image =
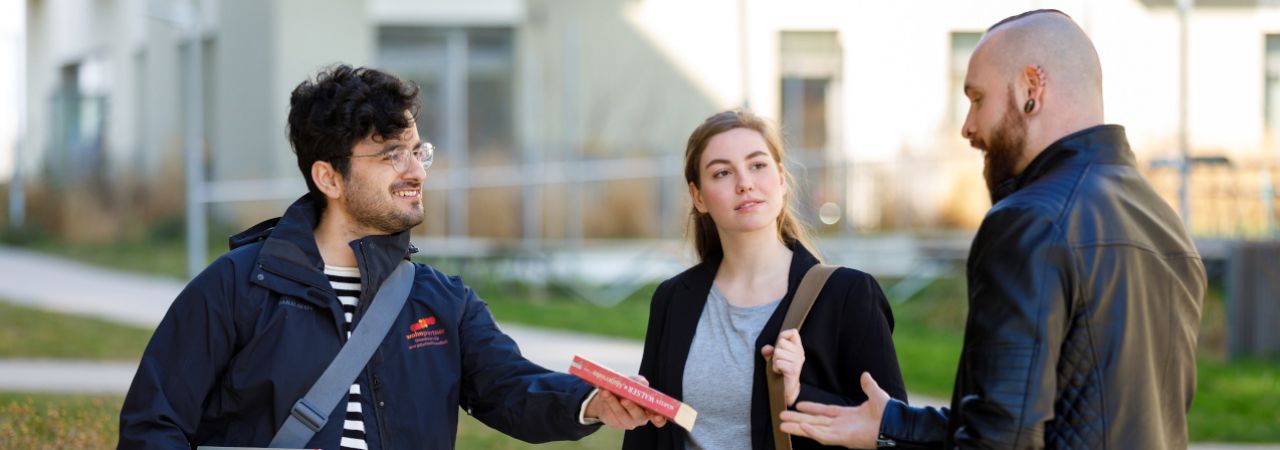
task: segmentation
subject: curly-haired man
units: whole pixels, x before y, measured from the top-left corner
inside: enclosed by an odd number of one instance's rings
[[[422,184],[433,155],[432,145],[420,139],[415,122],[418,105],[418,88],[382,71],[339,65],[299,85],[292,93],[287,132],[309,192],[290,206],[281,218],[268,220],[231,238],[231,249],[190,282],[174,302],[145,351],[121,413],[119,448],[190,448],[194,446],[267,446],[295,411],[295,404],[321,375],[360,324],[381,285],[416,249],[409,242],[409,230],[423,221]],[[513,340],[499,330],[485,304],[460,279],[416,263],[407,300],[370,359],[332,410],[315,412],[328,418],[315,424],[307,448],[453,448],[460,407],[499,431],[529,442],[576,439],[596,431],[599,422],[629,429],[651,420],[644,410],[565,374],[551,372],[523,358]]]

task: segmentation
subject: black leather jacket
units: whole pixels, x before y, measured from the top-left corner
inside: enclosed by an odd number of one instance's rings
[[[881,445],[895,447],[1153,449],[1187,448],[1186,416],[1195,391],[1195,352],[1206,280],[1203,264],[1181,221],[1138,172],[1122,126],[1103,125],[1076,132],[1052,144],[1017,177],[999,186],[993,196],[995,204],[986,216],[973,243],[968,262],[969,313],[951,408],[913,408],[894,400],[886,407],[881,424]]]

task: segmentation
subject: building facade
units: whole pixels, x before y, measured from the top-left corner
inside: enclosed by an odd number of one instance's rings
[[[1071,14],[1094,40],[1103,63],[1106,121],[1125,125],[1150,179],[1177,205],[1179,141],[1179,13],[1172,0],[965,1],[857,2],[830,0],[349,0],[326,2],[296,0],[27,0],[27,137],[23,161],[31,212],[62,233],[87,239],[113,238],[128,228],[181,214],[183,145],[192,112],[199,114],[207,185],[202,191],[217,221],[245,225],[268,217],[305,190],[284,133],[289,93],[298,83],[333,62],[381,67],[422,86],[421,133],[441,151],[428,177],[428,220],[417,233],[432,237],[508,241],[681,236],[689,205],[680,163],[688,133],[713,112],[744,105],[781,123],[791,156],[788,167],[799,179],[798,208],[821,233],[973,228],[989,205],[981,176],[981,158],[959,135],[967,106],[961,88],[969,54],[988,25],[1024,10],[1053,7]],[[1256,234],[1275,228],[1274,189],[1280,152],[1280,4],[1263,0],[1199,0],[1188,19],[1188,138],[1195,165],[1190,206],[1193,229],[1202,234]],[[183,58],[198,50],[198,66]]]

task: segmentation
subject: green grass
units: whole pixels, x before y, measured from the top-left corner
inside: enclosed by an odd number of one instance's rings
[[[30,249],[53,254],[77,260],[81,262],[111,269],[151,274],[184,280],[188,278],[185,243],[171,240],[155,240],[151,241],[123,241],[101,244],[69,246],[50,241],[41,241],[29,243],[25,246]],[[207,254],[209,262],[227,251],[225,242],[218,246],[211,245]]]
[[[1236,361],[1228,363],[1201,355],[1198,361],[1198,379],[1196,395],[1189,415],[1190,433],[1193,441],[1274,442],[1280,441],[1280,362]]]
[[[904,382],[909,392],[923,395],[943,401],[949,401],[955,377],[955,371],[958,366],[962,335],[958,333],[933,332],[912,327],[902,327],[894,332],[895,345]]]
[[[937,280],[907,301],[892,307],[895,320],[894,341],[905,384],[909,391],[945,401],[950,399],[963,341],[963,329],[967,311],[964,280],[956,277]],[[894,280],[881,280],[888,287]]]
[[[649,301],[656,286],[648,286],[640,289],[616,305],[608,307],[599,306],[580,299],[575,299],[563,293],[544,293],[530,292],[526,289],[489,287],[478,287],[478,295],[487,302],[496,319],[502,322],[509,322],[637,340],[644,340],[649,310]]]
[[[492,429],[468,415],[461,412],[459,422],[458,431],[457,448],[466,449],[497,450],[510,450],[535,448],[539,449],[572,450],[619,449],[622,444],[623,431],[602,426],[597,432],[578,441],[562,441],[536,445],[529,444],[507,436],[497,431]]]
[[[138,360],[151,336],[152,330],[145,328],[129,326],[90,317],[50,312],[0,301],[0,358],[67,358],[105,360]]]
[[[83,263],[119,270],[157,275],[184,280],[188,278],[187,272],[186,251],[181,221],[167,221],[153,229],[146,230],[144,235],[120,238],[110,242],[73,244],[63,242],[42,231],[0,231],[0,243],[16,246],[77,260]],[[230,233],[223,227],[214,226],[209,233],[207,257],[209,262],[227,251],[227,237]]]

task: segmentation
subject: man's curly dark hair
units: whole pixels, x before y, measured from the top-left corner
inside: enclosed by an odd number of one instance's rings
[[[419,111],[419,88],[415,83],[403,81],[393,75],[375,69],[339,64],[323,70],[312,80],[303,81],[292,91],[287,126],[287,134],[310,193],[317,200],[323,202],[323,193],[319,191],[311,177],[311,166],[318,161],[328,161],[344,178],[349,174],[351,149],[361,140],[371,136],[376,140],[397,137],[414,123]]]

